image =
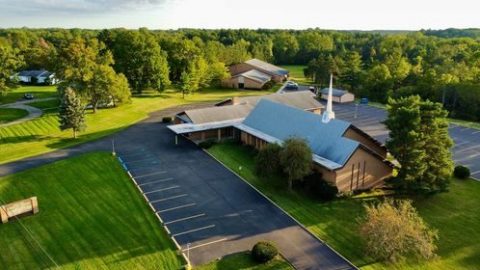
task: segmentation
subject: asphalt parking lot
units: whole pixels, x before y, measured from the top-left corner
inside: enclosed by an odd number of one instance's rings
[[[181,138],[178,145],[174,145],[174,136],[164,125],[157,122],[136,126],[130,131],[133,137],[118,139],[117,153],[133,176],[138,186],[156,214],[160,217],[170,234],[180,246],[184,254],[189,257],[193,265],[203,264],[226,255],[251,249],[257,241],[268,240],[276,243],[283,255],[298,269],[355,269],[347,261],[299,225],[295,221],[230,171],[188,140]]]
[[[386,110],[366,105],[358,105],[356,109],[356,104],[350,103],[348,104],[334,104],[333,107],[337,118],[340,119],[345,120],[352,123],[384,144],[388,137],[388,131],[384,125],[381,122],[385,120],[387,116]],[[450,135],[454,141],[455,145],[452,150],[454,160],[457,164],[461,164],[470,168],[472,176],[477,179],[480,179],[480,130],[458,126],[458,125],[451,124],[449,128]]]

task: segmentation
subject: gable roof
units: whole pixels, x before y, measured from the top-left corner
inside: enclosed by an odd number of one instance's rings
[[[351,124],[341,120],[333,119],[327,123],[323,123],[320,115],[314,114],[264,99],[262,99],[248,116],[238,128],[248,132],[257,132],[252,135],[268,136],[279,141],[283,141],[294,136],[305,139],[309,145],[314,155],[314,161],[332,170],[343,167],[354,152],[360,146],[359,142],[343,137],[344,132],[349,128]]]
[[[17,75],[19,76],[36,77],[47,77],[53,74],[45,70],[22,70],[24,71],[20,71]]]
[[[199,109],[187,110],[183,113],[189,118],[185,119],[181,114],[176,116],[184,120],[189,120],[188,122],[195,124],[202,124],[212,122],[216,122],[230,120],[235,119],[244,118],[250,113],[253,108],[253,105],[247,103],[243,104],[224,106],[219,106],[204,108]]]
[[[332,95],[336,97],[340,97],[350,92],[347,92],[349,91],[337,89],[333,88],[332,91]],[[321,90],[321,93],[325,95],[328,95],[329,89],[327,88],[325,88]]]
[[[286,75],[290,72],[289,71],[279,67],[266,62],[258,59],[252,59],[245,62],[245,63],[249,64],[249,65],[270,73],[281,76]]]
[[[295,92],[277,93],[261,96],[236,97],[237,103],[248,103],[254,106],[262,99],[266,99],[287,105],[304,110],[307,110],[321,108],[325,107],[316,99],[316,95],[309,91],[297,91]],[[229,99],[218,103],[215,105],[220,106],[227,101],[231,101],[233,99]]]
[[[235,77],[242,76],[253,80],[259,82],[263,84],[271,80],[271,76],[267,74],[262,72],[255,69],[253,69],[236,75],[232,77]]]

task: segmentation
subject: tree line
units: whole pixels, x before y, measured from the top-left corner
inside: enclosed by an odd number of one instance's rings
[[[104,30],[62,29],[0,29],[0,91],[4,92],[10,87],[8,79],[12,72],[24,68],[45,68],[63,75],[62,71],[71,59],[65,56],[65,50],[77,42],[84,42],[106,59],[103,65],[111,66],[116,73],[124,75],[132,92],[139,93],[146,89],[162,90],[174,83],[187,94],[203,87],[218,86],[221,80],[228,76],[227,66],[252,58],[256,58],[277,64],[286,64],[306,65],[305,75],[321,86],[327,85],[329,73],[333,72],[337,79],[337,86],[352,91],[358,96],[367,97],[375,101],[386,102],[389,97],[397,98],[414,94],[430,100],[442,102],[450,112],[452,116],[472,120],[480,120],[480,110],[477,105],[480,101],[480,46],[476,29],[466,30],[450,29],[439,31],[425,30],[414,32],[379,32],[329,31],[317,29],[299,30],[250,30],[246,29],[232,30],[215,30],[185,29],[165,31],[142,29],[137,30],[115,29]]]

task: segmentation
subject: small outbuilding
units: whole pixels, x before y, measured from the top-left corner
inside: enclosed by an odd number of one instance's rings
[[[345,90],[335,89],[336,88],[332,89],[332,101],[336,103],[345,103],[354,102],[355,96],[351,93]],[[329,89],[325,88],[321,90],[321,98],[324,100],[328,100],[328,95]]]

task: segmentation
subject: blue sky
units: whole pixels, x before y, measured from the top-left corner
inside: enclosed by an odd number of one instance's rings
[[[276,28],[302,29],[317,27],[327,29],[357,29],[362,30],[385,29],[395,29],[414,30],[431,28],[432,29],[480,27],[479,2],[474,0],[457,0],[453,1],[437,0],[333,0],[327,1],[317,0],[169,0],[0,0],[0,27],[66,27],[93,28],[97,29],[122,27],[129,28],[147,27],[151,29],[173,29],[185,27],[198,28]]]

